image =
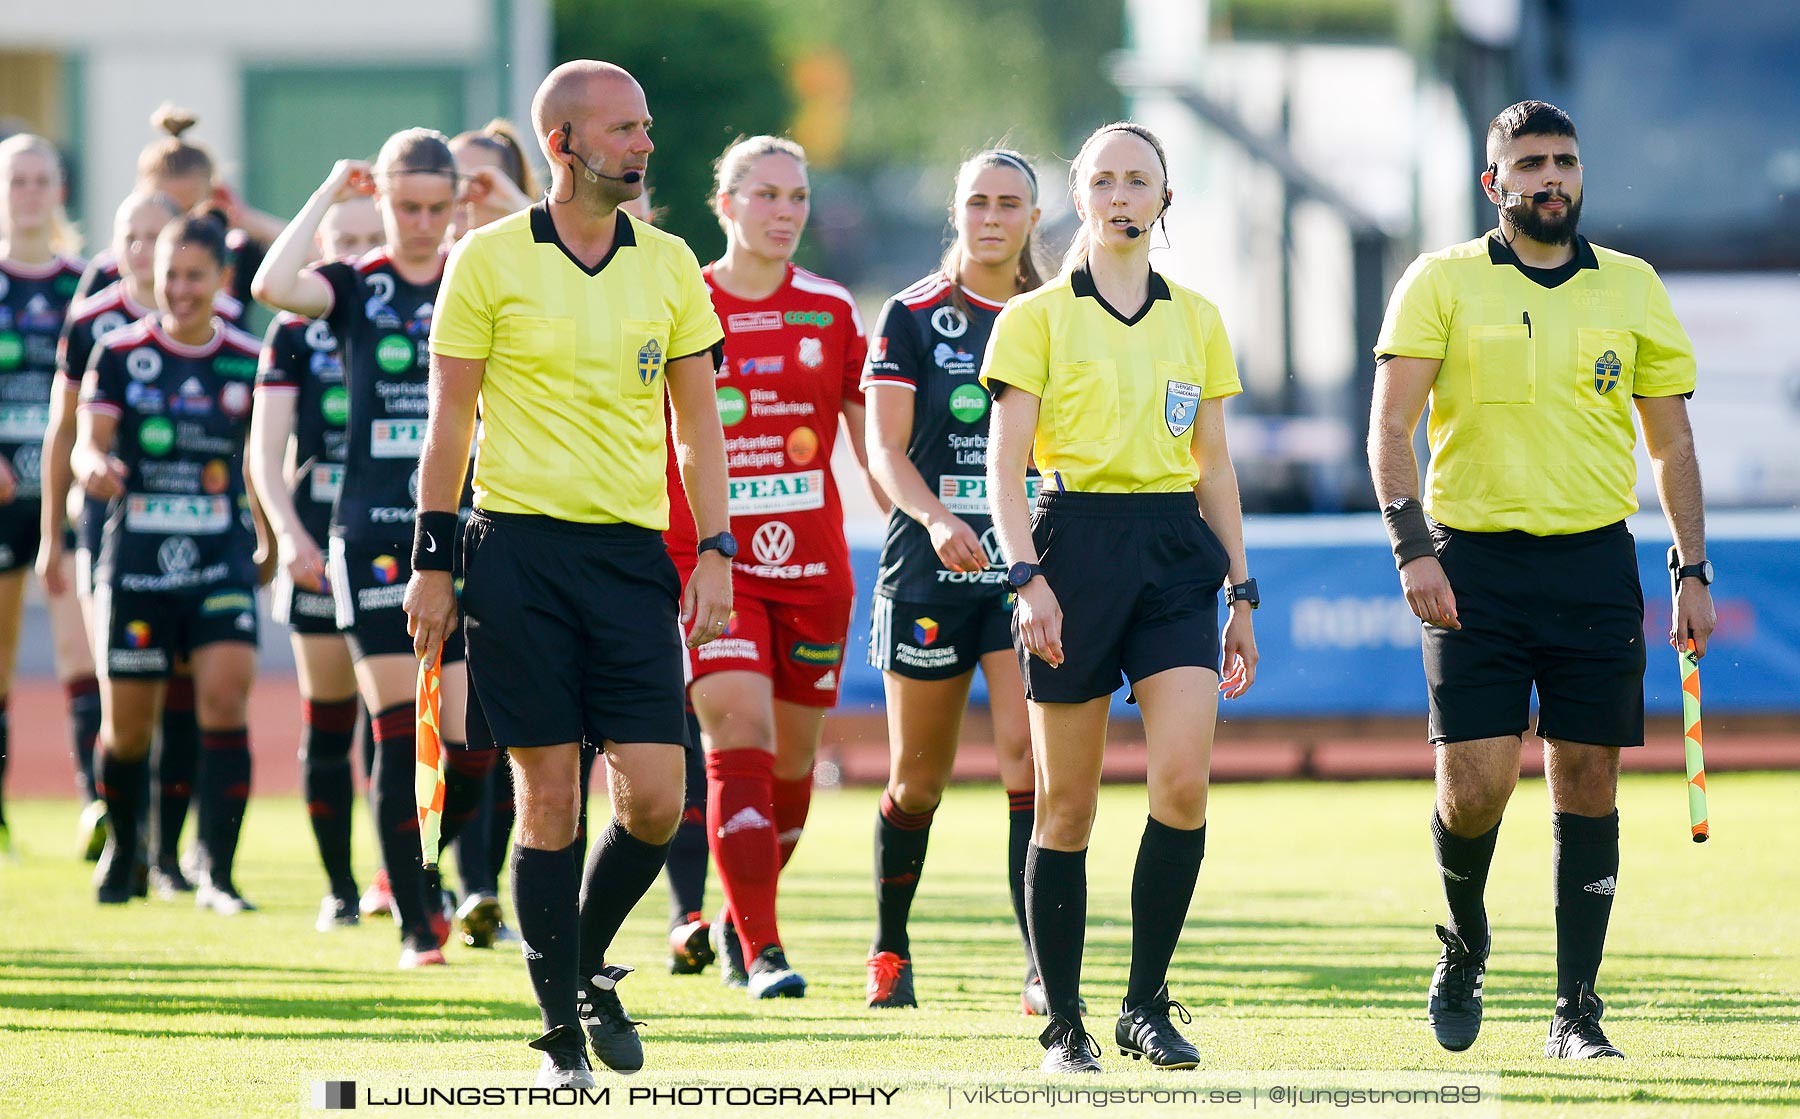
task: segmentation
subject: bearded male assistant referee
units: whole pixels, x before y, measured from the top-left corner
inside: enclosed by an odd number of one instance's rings
[[[1530,100],[1502,110],[1488,129],[1482,186],[1497,209],[1498,227],[1481,238],[1419,257],[1396,287],[1381,331],[1368,453],[1408,603],[1421,620],[1438,790],[1432,833],[1450,915],[1428,997],[1428,1018],[1443,1048],[1464,1051],[1478,1038],[1490,937],[1483,896],[1502,815],[1519,777],[1521,748],[1535,686],[1553,819],[1557,980],[1546,1057],[1621,1058],[1600,1025],[1604,1004],[1594,992],[1621,864],[1616,796],[1620,750],[1644,744],[1645,624],[1635,545],[1624,519],[1636,510],[1635,412],[1682,565],[1669,638],[1703,652],[1714,625],[1700,477],[1685,402],[1696,386],[1695,355],[1655,271],[1643,261],[1590,243],[1576,232],[1584,195],[1575,125],[1558,107]],[[1428,398],[1431,459],[1422,506],[1411,439]]]
[[[716,355],[723,338],[695,257],[683,241],[630,218],[620,205],[639,196],[651,145],[644,91],[623,68],[583,59],[554,69],[533,98],[532,123],[553,178],[546,200],[466,235],[449,258],[432,329],[429,422],[421,463],[414,571],[406,598],[417,653],[428,662],[456,621],[458,602],[450,571],[458,499],[479,399],[482,424],[473,486],[475,511],[463,539],[469,672],[498,744],[509,749],[517,787],[519,834],[510,865],[522,947],[547,1032],[531,1046],[544,1052],[539,1086],[593,1086],[586,1041],[608,1067],[628,1073],[643,1066],[642,1047],[615,989],[631,968],[603,963],[607,945],[660,870],[682,814],[685,730],[681,623],[691,621],[690,646],[719,637],[731,610],[725,455],[713,389]],[[667,526],[665,378],[683,482],[701,538],[699,563],[684,594],[660,536]],[[579,750],[582,739],[605,744],[615,818],[593,846],[583,879],[574,844],[579,801]]]

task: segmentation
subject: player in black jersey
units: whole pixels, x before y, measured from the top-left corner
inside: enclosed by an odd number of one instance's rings
[[[359,923],[358,890],[351,867],[351,813],[354,790],[350,754],[358,712],[357,684],[347,643],[339,630],[319,541],[326,540],[347,454],[348,395],[339,344],[328,323],[283,313],[271,326],[261,353],[247,462],[277,545],[279,567],[272,592],[273,618],[289,626],[302,700],[301,775],[309,817],[329,884],[315,926],[321,933]],[[379,214],[370,198],[355,198],[332,206],[318,232],[317,245],[322,259],[356,258],[376,248],[383,238]]]
[[[199,122],[194,114],[165,103],[150,118],[151,125],[161,134],[140,151],[136,172],[135,191],[161,194],[170,199],[178,213],[187,213],[205,204],[219,212],[229,224],[228,242],[232,265],[232,287],[221,291],[216,313],[231,325],[242,325],[248,310],[248,284],[267,246],[282,228],[281,220],[247,205],[231,186],[218,176],[213,158],[207,149],[182,137]],[[90,263],[76,295],[81,299],[119,279],[118,259],[110,250],[101,250]]]
[[[63,214],[64,172],[55,148],[41,137],[21,132],[0,142],[0,794],[3,790],[9,744],[6,708],[16,661],[26,573],[35,560],[39,541],[42,454],[58,335],[83,265],[71,255],[77,242]],[[81,651],[82,633],[77,605],[66,596],[51,602],[58,674],[67,686],[94,676],[90,659]],[[0,857],[11,853],[11,840],[0,795]]]
[[[71,305],[59,345],[57,382],[51,398],[49,427],[44,438],[44,504],[38,566],[52,595],[67,593],[69,578],[62,568],[73,566],[73,588],[91,633],[92,570],[105,516],[105,503],[83,496],[73,509],[68,504],[72,477],[68,461],[75,442],[75,415],[82,377],[98,337],[143,318],[154,305],[153,258],[157,235],[177,214],[167,195],[140,190],[127,197],[116,212],[111,253],[119,268],[120,279]],[[193,889],[180,866],[176,848],[188,811],[199,746],[191,676],[186,662],[178,661],[165,687],[160,726],[152,761],[156,798],[149,883],[165,898]],[[91,858],[98,858],[104,839],[104,802],[96,798],[83,813],[82,837]],[[96,683],[91,695],[80,694],[78,684],[69,686],[71,711],[90,716],[97,733],[99,701]],[[241,314],[241,304],[221,290],[214,298],[214,314],[229,323]],[[71,519],[76,524],[74,563],[69,565],[64,526]],[[91,774],[91,738],[86,763]]]
[[[883,671],[890,733],[890,774],[878,813],[875,856],[878,928],[868,961],[867,1003],[872,1007],[916,1006],[906,922],[924,862],[931,819],[951,775],[974,671],[978,664],[986,678],[997,760],[1009,801],[1009,875],[1014,912],[1026,950],[1025,1012],[1045,1014],[1026,926],[1023,899],[1024,858],[1033,821],[1034,783],[1023,688],[1010,634],[1012,598],[988,516],[985,474],[989,397],[976,378],[991,326],[1007,299],[1041,285],[1031,237],[1039,216],[1036,177],[1025,157],[1008,149],[986,149],[959,169],[950,215],[957,234],[939,269],[888,300],[879,317],[862,382],[867,395],[871,473],[897,504],[889,519],[873,604],[870,663]]]
[[[215,318],[211,301],[228,276],[225,228],[214,216],[179,217],[157,239],[155,263],[157,313],[108,335],[93,353],[84,377],[73,470],[86,493],[109,503],[95,575],[95,646],[102,673],[104,743],[96,762],[96,783],[107,804],[110,837],[95,878],[100,902],[114,905],[129,900],[146,760],[165,681],[179,656],[192,662],[203,758],[198,770],[198,832],[206,858],[196,904],[228,916],[250,908],[233,881],[234,860],[250,785],[247,713],[257,637],[255,528],[241,463],[252,403],[257,340]]]
[[[440,964],[451,926],[421,868],[413,778],[416,750],[415,686],[418,667],[402,602],[409,575],[418,465],[427,412],[427,339],[443,267],[445,235],[457,194],[456,167],[443,135],[414,128],[388,138],[374,164],[341,160],[272,247],[252,286],[257,298],[278,308],[326,322],[340,343],[349,398],[347,459],[332,523],[328,569],[340,627],[348,636],[362,700],[374,714],[377,756],[372,791],[383,855],[402,929],[401,968]],[[444,644],[441,731],[449,762],[442,838],[449,843],[472,814],[498,751],[469,748],[466,729],[467,679],[460,633]],[[315,233],[331,205],[361,195],[374,195],[387,236],[383,248],[353,263],[335,261],[308,268]]]

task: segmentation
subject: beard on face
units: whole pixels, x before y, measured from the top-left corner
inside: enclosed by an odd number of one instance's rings
[[[1502,209],[1502,213],[1508,222],[1521,234],[1532,240],[1551,245],[1565,245],[1571,243],[1576,234],[1582,206],[1581,199],[1571,200],[1567,194],[1557,191],[1551,196],[1565,204],[1565,211],[1559,217],[1542,214],[1529,195]]]

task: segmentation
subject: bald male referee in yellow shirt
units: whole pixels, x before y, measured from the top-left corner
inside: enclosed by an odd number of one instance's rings
[[[465,236],[449,257],[433,324],[430,414],[421,464],[414,572],[406,598],[417,653],[428,662],[457,619],[448,552],[458,545],[456,511],[479,400],[481,424],[474,479],[474,514],[463,538],[465,583],[462,594],[471,681],[498,744],[509,749],[517,787],[519,828],[510,868],[522,946],[547,1033],[530,1044],[543,1052],[539,1087],[592,1087],[587,1044],[609,1068],[628,1073],[643,1067],[642,1045],[615,989],[632,969],[604,961],[614,934],[659,873],[681,815],[686,734],[681,623],[692,623],[685,641],[695,646],[722,634],[731,610],[725,455],[712,384],[723,335],[694,256],[683,241],[627,216],[622,205],[641,195],[651,144],[644,92],[628,72],[609,64],[576,60],[553,70],[533,98],[533,127],[552,168],[547,199]],[[684,593],[661,540],[667,524],[665,382],[685,489],[701,536],[699,563]],[[579,748],[584,739],[605,745],[615,817],[593,846],[583,878],[574,847],[579,801]]]
[[[1408,604],[1421,620],[1438,791],[1431,827],[1450,914],[1428,996],[1428,1019],[1444,1049],[1467,1050],[1478,1037],[1490,936],[1483,895],[1501,816],[1519,777],[1521,748],[1535,687],[1553,816],[1557,989],[1545,1053],[1550,1058],[1621,1058],[1599,1024],[1604,1006],[1594,991],[1619,871],[1617,780],[1620,750],[1643,745],[1644,604],[1627,516],[1637,510],[1634,411],[1642,426],[1662,506],[1676,541],[1680,577],[1670,641],[1693,639],[1702,655],[1714,624],[1700,479],[1685,403],[1697,382],[1694,354],[1660,280],[1646,262],[1591,244],[1576,233],[1583,199],[1578,141],[1572,120],[1552,104],[1527,100],[1504,109],[1489,125],[1482,185],[1498,211],[1498,227],[1481,238],[1417,258],[1392,296],[1376,349],[1379,362],[1369,440],[1371,466]],[[1422,506],[1411,439],[1429,397],[1431,460]]]

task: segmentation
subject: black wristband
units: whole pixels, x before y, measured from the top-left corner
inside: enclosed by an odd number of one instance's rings
[[[415,571],[452,571],[459,516],[455,512],[421,511],[416,518],[412,557],[412,566]]]
[[[1399,499],[1385,506],[1382,513],[1398,569],[1415,559],[1437,555],[1423,507],[1418,500],[1409,497]]]

